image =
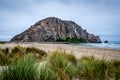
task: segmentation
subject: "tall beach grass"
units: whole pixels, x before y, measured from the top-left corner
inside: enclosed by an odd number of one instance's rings
[[[74,53],[70,54],[69,54],[64,50],[59,49],[61,50],[52,51],[50,55],[48,55],[45,51],[37,49],[37,48],[30,47],[26,48],[19,46],[12,48],[10,52],[9,50],[11,49],[0,49],[0,65],[3,66],[3,65],[8,67],[4,68],[3,69],[0,75],[0,79],[3,80],[71,80],[75,79],[80,80],[120,80],[120,61],[118,60],[107,60],[106,58],[100,59],[98,59],[93,56],[84,56],[78,59],[74,56]],[[43,57],[46,59],[41,60],[37,60],[40,59]],[[39,53],[39,56],[36,56],[36,54],[38,55]]]
[[[2,80],[35,80],[36,78],[36,69],[34,65],[35,63],[35,57],[34,59],[33,55],[29,55],[31,54],[27,55],[26,55],[17,60],[12,64],[7,66],[9,67],[7,69],[5,68],[2,73],[1,78],[2,76]]]

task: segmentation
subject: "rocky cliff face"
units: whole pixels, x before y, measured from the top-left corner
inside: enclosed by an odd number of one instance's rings
[[[94,42],[96,43],[101,42],[100,37],[98,36],[96,36],[87,32],[86,30],[82,29],[83,28],[75,23],[76,22],[70,21],[62,20],[58,18],[53,17],[49,17],[47,18],[42,20],[38,22],[33,25],[28,29],[20,34],[17,35],[11,39],[11,42],[47,42],[45,41],[49,42],[53,42],[56,41],[60,39],[62,40],[66,40],[68,38],[73,38],[82,39],[86,42]]]

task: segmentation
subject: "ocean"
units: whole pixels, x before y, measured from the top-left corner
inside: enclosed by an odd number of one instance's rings
[[[97,48],[102,48],[111,49],[115,49],[120,50],[120,41],[110,41],[107,43],[103,43],[105,42],[99,43],[72,43],[72,45],[83,46],[85,46]]]

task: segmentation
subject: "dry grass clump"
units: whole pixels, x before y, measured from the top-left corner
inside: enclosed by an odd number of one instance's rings
[[[4,65],[9,64],[9,62],[8,57],[1,53],[0,54],[0,65]]]
[[[13,55],[17,54],[21,55],[29,53],[37,54],[39,57],[46,56],[48,54],[46,52],[37,48],[33,47],[29,47],[25,48],[20,46],[15,46],[17,47],[12,48],[10,56],[15,56]]]
[[[38,55],[39,59],[40,58],[43,56],[47,56],[47,53],[44,51],[34,47],[27,47],[26,49],[26,53],[31,53],[31,52]]]
[[[14,62],[16,60],[27,54],[32,53],[37,59],[41,59],[43,56],[47,56],[47,53],[44,51],[36,48],[30,47],[24,48],[26,47],[17,46],[15,47],[14,47],[11,49],[7,48],[3,49],[0,49],[0,65],[4,65],[10,63],[10,64]]]

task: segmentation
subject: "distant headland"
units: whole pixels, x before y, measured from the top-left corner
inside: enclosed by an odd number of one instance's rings
[[[39,21],[33,25],[28,29],[21,33],[13,37],[10,42],[85,42],[96,43],[100,43],[101,41],[100,37],[98,36],[94,36],[96,35],[87,32],[87,30],[85,30],[80,26],[74,22],[72,21],[62,20],[58,18],[54,17],[49,17],[45,19]]]

